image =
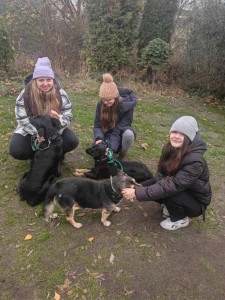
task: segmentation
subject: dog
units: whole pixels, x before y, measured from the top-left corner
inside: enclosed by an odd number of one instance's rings
[[[33,140],[32,147],[35,152],[34,157],[31,163],[30,170],[22,175],[17,191],[18,191],[21,200],[26,200],[30,206],[34,206],[43,202],[48,189],[58,175],[58,169],[59,161],[61,157],[62,153],[62,139],[58,132],[60,128],[60,124],[59,120],[50,117],[46,115],[30,118],[30,123],[36,127],[39,135],[44,137],[45,141],[39,144],[37,140]]]
[[[146,180],[153,179],[154,177],[146,165],[140,162],[136,161],[122,161],[113,159],[113,154],[112,150],[108,149],[108,155],[106,154],[108,147],[103,143],[99,143],[101,144],[96,144],[86,150],[86,153],[91,156],[94,160],[94,166],[91,170],[85,169],[76,169],[74,173],[75,176],[84,176],[88,178],[96,179],[96,180],[109,178],[111,176],[116,176],[118,169],[122,170],[129,176],[135,179],[136,183],[140,183]]]
[[[92,179],[75,177],[64,178],[55,182],[49,189],[44,202],[43,211],[44,219],[48,222],[53,214],[55,206],[57,206],[66,214],[67,220],[74,228],[79,228],[83,225],[74,221],[74,212],[76,209],[83,208],[102,209],[101,220],[104,226],[110,226],[111,222],[107,220],[112,211],[120,212],[120,208],[117,206],[123,197],[121,192],[123,188],[133,188],[139,184],[132,178],[119,170],[118,175],[102,180],[97,181]]]

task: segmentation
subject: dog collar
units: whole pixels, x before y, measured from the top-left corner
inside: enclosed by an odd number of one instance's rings
[[[110,176],[110,182],[112,191],[112,195],[113,199],[118,200],[120,200],[122,198],[122,194],[117,192],[115,188],[113,187],[112,176]]]
[[[40,150],[45,150],[49,148],[52,140],[53,140],[57,139],[59,135],[55,135],[53,136],[48,139],[48,143],[46,147],[42,148],[39,146],[43,143],[39,143],[37,140],[37,136],[35,135],[34,134],[31,138],[31,146],[33,151]]]

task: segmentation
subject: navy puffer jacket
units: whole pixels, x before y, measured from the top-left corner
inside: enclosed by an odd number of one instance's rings
[[[190,193],[202,204],[206,206],[211,202],[211,188],[209,180],[209,173],[208,166],[203,156],[204,153],[207,149],[206,143],[200,137],[199,133],[197,133],[195,138],[189,146],[186,154],[183,158],[181,162],[180,166],[177,172],[174,176],[167,176],[165,171],[166,167],[163,167],[163,178],[158,181],[154,184],[150,186],[146,187],[136,187],[136,194],[137,200],[141,201],[152,200],[156,200],[168,198],[173,196],[180,192],[185,191]]]
[[[109,140],[111,149],[115,152],[119,152],[121,146],[122,134],[128,129],[132,130],[136,138],[135,130],[131,126],[133,120],[133,116],[134,108],[136,105],[138,100],[135,94],[132,90],[124,88],[118,88],[119,94],[120,95],[119,110],[118,122],[115,128],[110,132],[104,133],[102,129],[100,117],[101,115],[101,110],[103,103],[100,99],[97,105],[95,118],[94,125],[94,141],[101,140]]]

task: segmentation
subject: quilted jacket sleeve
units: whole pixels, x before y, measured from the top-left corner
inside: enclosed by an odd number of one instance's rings
[[[179,170],[175,176],[167,177],[162,179],[153,185],[146,187],[136,187],[136,194],[137,200],[142,201],[154,200],[163,199],[170,197],[180,192],[190,188],[194,184],[201,174],[203,169],[203,165],[200,161],[195,161],[184,166]]]

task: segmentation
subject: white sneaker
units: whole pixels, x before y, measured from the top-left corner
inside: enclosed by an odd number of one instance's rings
[[[166,217],[170,217],[170,215],[166,206],[167,205],[163,205],[163,215]]]
[[[171,218],[168,218],[160,223],[160,226],[165,229],[168,230],[175,230],[180,228],[185,227],[189,225],[189,219],[188,217],[184,217],[186,218],[173,222],[169,219]]]

